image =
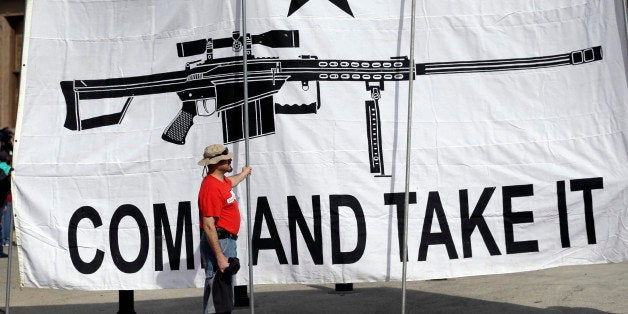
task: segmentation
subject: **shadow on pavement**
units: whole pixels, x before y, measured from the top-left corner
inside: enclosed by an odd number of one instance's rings
[[[276,292],[255,292],[255,313],[399,313],[401,309],[401,290],[392,288],[362,288],[346,293],[336,293],[333,288],[322,286],[308,286],[316,290],[304,290]],[[512,304],[502,302],[481,300],[462,297],[408,290],[407,295],[407,313],[526,313],[607,313],[596,309],[584,308],[559,307],[551,306],[544,309],[539,300],[539,308]],[[140,301],[134,303],[136,313],[201,313],[201,297],[187,298]],[[96,304],[77,304],[46,306],[12,307],[10,313],[21,314],[47,313],[51,314],[60,313],[118,313],[118,303],[98,303]],[[242,307],[235,309],[234,313],[246,313],[250,312],[249,308]]]

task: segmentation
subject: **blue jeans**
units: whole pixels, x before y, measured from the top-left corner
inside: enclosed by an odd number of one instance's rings
[[[2,241],[2,245],[11,245],[11,233],[12,231],[10,227],[10,223],[12,218],[12,203],[7,201],[6,206],[6,211],[3,212],[2,219],[2,235],[1,233]]]
[[[212,295],[212,290],[213,282],[217,272],[219,271],[216,258],[208,243],[207,238],[203,230],[201,230],[200,249],[202,266],[205,270],[205,278],[203,304],[203,313],[215,313]],[[218,239],[223,253],[227,258],[232,257],[237,257],[237,241],[226,237],[225,239]],[[212,300],[212,302],[208,301]]]

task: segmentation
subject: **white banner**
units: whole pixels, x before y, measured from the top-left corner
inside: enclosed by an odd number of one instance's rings
[[[413,88],[408,226],[408,280],[418,280],[523,271],[559,266],[625,261],[628,256],[628,158],[627,153],[628,104],[622,17],[611,0],[521,1],[418,0],[414,64],[410,61],[410,0],[248,1],[246,41],[240,30],[240,2],[228,0],[78,1],[42,0],[33,2],[24,100],[18,128],[14,186],[22,282],[25,286],[94,290],[202,287],[197,199],[203,169],[196,164],[208,144],[223,143],[234,153],[234,169],[244,166],[242,43],[248,44],[250,140],[251,195],[254,283],[332,283],[401,280],[403,223],[409,87]],[[243,218],[238,251],[243,267],[237,275],[237,284],[248,283],[246,191],[243,183],[236,189]],[[410,69],[416,70],[413,85],[409,82]]]

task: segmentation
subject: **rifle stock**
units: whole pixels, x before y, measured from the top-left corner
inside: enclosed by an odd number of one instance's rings
[[[77,131],[110,125],[119,124],[122,120],[130,103],[130,99],[136,96],[159,94],[179,91],[189,85],[187,81],[187,76],[195,74],[196,70],[169,72],[136,77],[90,80],[85,80],[63,81],[59,83],[66,102],[66,119],[64,125],[68,129]],[[93,100],[113,98],[122,98],[123,96],[128,98],[122,110],[119,112],[86,119],[80,119],[80,104],[81,100]]]

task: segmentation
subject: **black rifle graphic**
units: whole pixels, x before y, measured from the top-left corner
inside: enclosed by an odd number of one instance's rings
[[[134,96],[175,92],[182,101],[182,109],[162,134],[162,139],[172,143],[183,145],[195,116],[208,116],[214,113],[222,114],[223,143],[232,143],[244,139],[243,57],[214,58],[214,49],[229,48],[237,52],[246,44],[250,55],[252,44],[258,44],[273,48],[299,48],[299,35],[297,30],[272,30],[262,34],[241,36],[239,32],[234,32],[230,38],[196,40],[177,44],[178,57],[186,57],[204,54],[206,59],[186,63],[185,70],[140,76],[91,80],[76,80],[59,82],[67,104],[67,114],[64,126],[69,129],[78,131],[121,123]],[[410,63],[407,57],[393,57],[387,60],[355,60],[319,59],[315,56],[303,55],[296,59],[262,58],[248,55],[249,119],[249,133],[250,138],[275,134],[275,114],[315,114],[320,108],[320,82],[363,82],[371,99],[365,101],[367,138],[371,173],[385,177],[382,149],[379,101],[386,82],[409,80]],[[582,64],[602,60],[602,47],[598,46],[555,55],[535,57],[489,60],[421,63],[414,65],[416,75],[429,75],[520,70]],[[316,83],[317,102],[299,105],[284,105],[273,102],[273,97],[287,82],[301,82],[302,89],[307,90],[311,81]],[[120,112],[84,119],[80,118],[79,101],[121,97],[128,97]]]

